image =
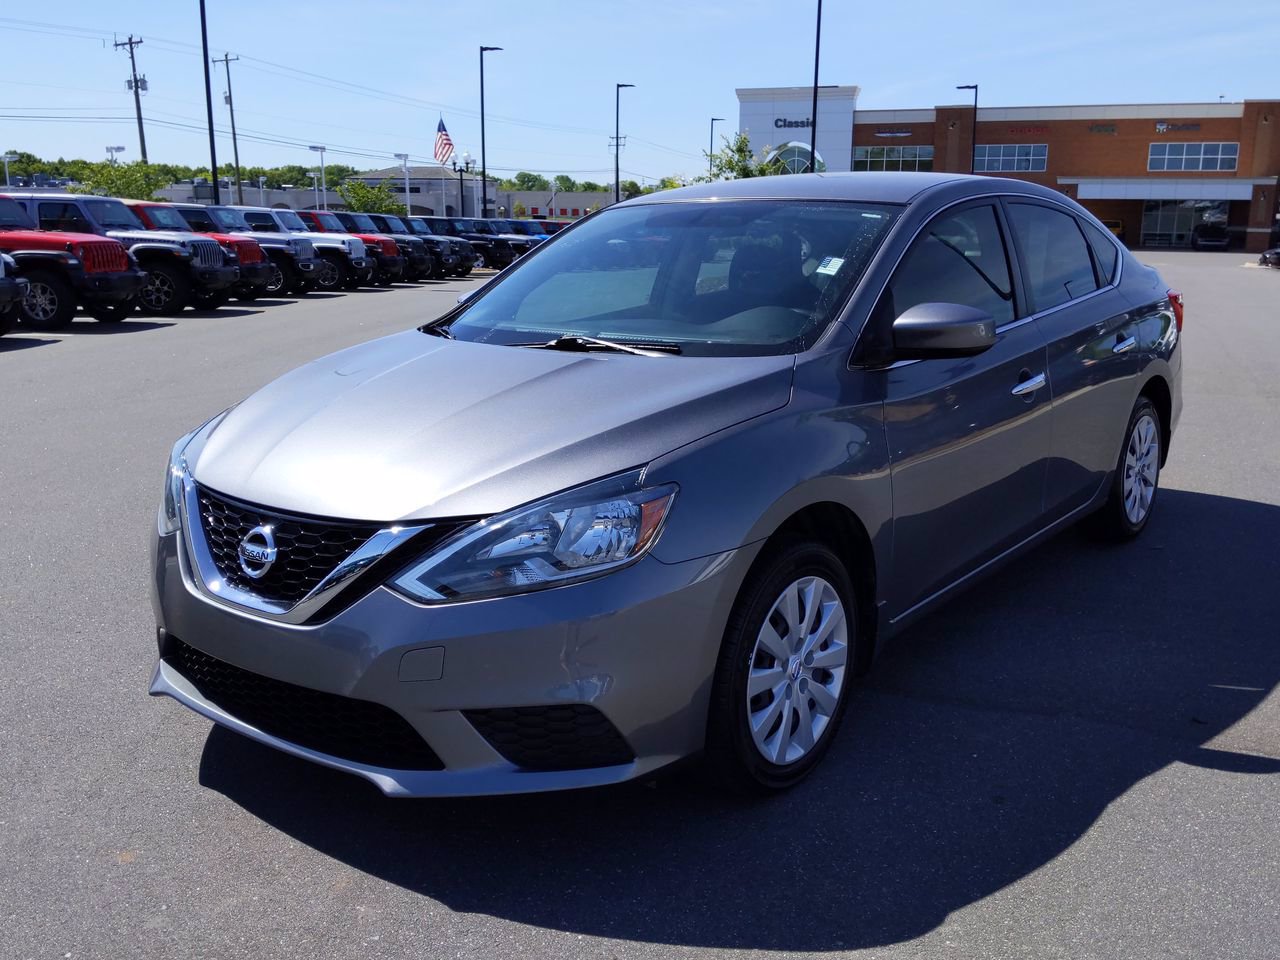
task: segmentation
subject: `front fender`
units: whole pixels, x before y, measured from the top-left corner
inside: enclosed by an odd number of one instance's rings
[[[79,259],[69,252],[60,250],[15,250],[5,252],[14,259],[20,268],[27,268],[37,266],[44,266],[59,265],[65,267],[73,267],[80,263]]]
[[[186,251],[169,244],[153,243],[143,241],[131,245],[127,248],[139,262],[162,255],[179,260],[190,260],[190,254]]]

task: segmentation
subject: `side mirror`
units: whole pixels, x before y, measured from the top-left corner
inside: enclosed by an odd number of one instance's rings
[[[892,329],[895,359],[926,359],[973,356],[990,348],[996,341],[996,323],[990,315],[973,307],[952,303],[922,303],[908,309],[893,322]]]

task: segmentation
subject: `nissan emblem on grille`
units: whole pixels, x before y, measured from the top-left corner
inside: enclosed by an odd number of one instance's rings
[[[255,580],[264,576],[271,568],[277,558],[277,549],[271,525],[256,527],[243,537],[238,548],[239,564],[244,573]]]

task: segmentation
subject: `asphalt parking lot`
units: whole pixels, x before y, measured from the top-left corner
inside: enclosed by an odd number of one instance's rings
[[[603,791],[466,801],[390,801],[365,782],[264,749],[146,691],[155,653],[145,557],[168,448],[177,436],[275,376],[311,358],[436,317],[476,280],[290,300],[112,327],[79,320],[66,332],[0,338],[0,883],[0,958],[640,957],[855,954],[879,957],[1276,958],[1280,945],[1280,271],[1247,267],[1248,254],[1144,253],[1186,297],[1184,413],[1149,531],[1128,547],[1103,547],[1069,531],[914,628],[889,650],[860,690],[827,764],[796,791],[763,802],[730,801],[688,775]]]

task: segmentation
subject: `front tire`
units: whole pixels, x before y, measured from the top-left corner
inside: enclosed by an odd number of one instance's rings
[[[775,792],[797,784],[822,760],[838,729],[849,698],[858,640],[856,595],[848,572],[836,554],[819,542],[803,541],[786,544],[760,559],[745,582],[729,618],[714,681],[707,730],[706,761],[717,781],[750,792]]]
[[[263,289],[266,294],[273,295],[282,293],[289,286],[292,268],[272,260],[272,270]]]
[[[137,296],[138,306],[143,313],[154,315],[177,315],[191,302],[192,294],[190,281],[184,272],[166,264],[152,264],[147,267],[147,280]]]
[[[329,292],[341,290],[345,285],[348,279],[349,269],[348,265],[343,258],[336,254],[323,254],[322,262],[316,276],[316,285],[319,289]]]
[[[101,304],[94,307],[90,310],[90,314],[96,321],[104,323],[121,323],[134,313],[135,305],[131,298],[123,303],[107,304]]]
[[[1154,404],[1145,396],[1139,398],[1131,414],[1107,502],[1093,519],[1094,532],[1106,540],[1123,541],[1136,537],[1145,529],[1155,505],[1161,466],[1163,437],[1160,418]]]
[[[28,292],[21,305],[21,323],[26,328],[41,331],[51,331],[66,328],[74,319],[76,304],[74,293],[69,283],[56,273],[38,272],[28,275],[29,285]]]

